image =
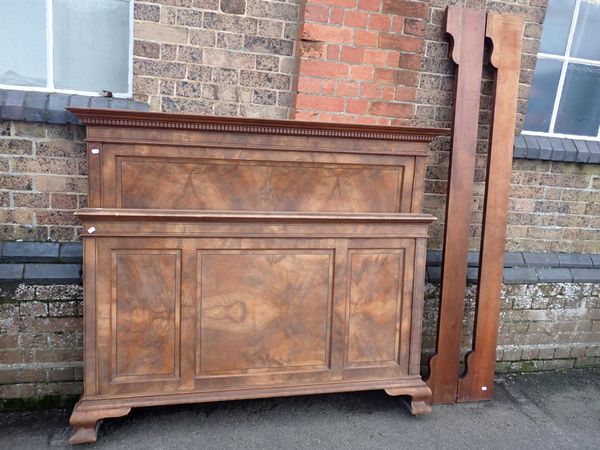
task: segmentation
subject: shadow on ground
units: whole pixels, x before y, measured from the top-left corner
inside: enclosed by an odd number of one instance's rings
[[[600,369],[588,369],[504,376],[497,379],[495,398],[490,402],[435,406],[432,414],[422,417],[411,417],[399,398],[389,397],[381,391],[269,399],[133,409],[128,417],[103,421],[96,444],[78,448],[111,449],[408,449],[600,449]],[[48,410],[48,411],[0,413],[0,449],[26,449],[67,448],[69,410]]]

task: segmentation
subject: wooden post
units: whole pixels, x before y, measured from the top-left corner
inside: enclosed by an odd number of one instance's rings
[[[436,352],[430,362],[430,374],[427,384],[433,391],[432,403],[455,403],[457,398],[457,385],[459,376],[460,348],[466,282],[468,247],[477,138],[484,40],[485,36],[485,11],[452,6],[447,8],[446,31],[452,38],[453,42],[451,57],[456,64],[454,112],[452,144],[450,158],[444,243],[442,267],[440,305]]]
[[[480,259],[473,349],[466,358],[466,375],[459,380],[458,401],[462,402],[491,399],[493,393],[493,382],[495,369],[497,334],[500,306],[500,294],[502,285],[507,215],[512,163],[523,29],[524,25],[522,16],[504,14],[488,13],[486,36],[492,41],[493,47],[491,62],[496,69],[492,127],[489,146]]]

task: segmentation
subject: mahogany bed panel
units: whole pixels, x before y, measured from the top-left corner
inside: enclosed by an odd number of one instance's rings
[[[89,207],[111,208],[178,209],[203,210],[353,212],[421,212],[428,142],[448,130],[397,127],[331,124],[324,123],[199,116],[192,115],[70,108],[86,126],[89,169]]]
[[[91,207],[77,212],[84,226],[84,392],[70,419],[75,431],[70,443],[94,442],[98,420],[128,414],[130,407],[384,388],[391,395],[410,395],[413,415],[428,412],[431,392],[419,375],[421,328],[427,228],[434,218],[421,212],[427,141],[445,131],[316,124],[147,113],[75,110],[87,125]]]
[[[98,418],[126,414],[132,406],[138,406],[385,388],[391,395],[412,395],[412,413],[428,412],[429,391],[419,374],[420,338],[427,227],[434,217],[420,214],[331,214],[319,216],[302,213],[187,212],[104,209],[83,209],[76,214],[83,219],[85,290],[85,391],[73,414],[72,423],[76,429],[73,442],[89,442]]]

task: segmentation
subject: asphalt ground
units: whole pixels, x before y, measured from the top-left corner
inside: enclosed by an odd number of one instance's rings
[[[210,403],[164,407],[136,408],[127,417],[105,420],[100,427],[97,443],[79,448],[109,449],[413,449],[596,449],[600,449],[600,369],[587,369],[510,375],[497,377],[494,400],[487,402],[434,406],[432,414],[413,418],[399,397],[390,397],[381,391]],[[69,448],[67,442],[70,432],[68,421],[70,410],[57,409],[40,411],[0,413],[0,449],[28,449]]]

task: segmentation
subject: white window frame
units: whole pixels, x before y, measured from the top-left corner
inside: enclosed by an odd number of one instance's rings
[[[25,86],[0,84],[0,89],[25,91],[34,92],[59,93],[89,96],[103,96],[101,92],[95,91],[86,91],[55,88],[53,71],[54,67],[53,54],[53,0],[46,0],[46,64],[47,76],[46,87]],[[133,70],[133,54],[134,0],[128,0],[129,4],[129,22],[128,63],[128,88],[127,92],[113,92],[113,97],[120,98],[132,98]]]
[[[529,135],[550,137],[567,138],[581,140],[589,140],[600,141],[600,126],[595,136],[567,134],[554,132],[559,107],[562,95],[567,69],[569,63],[576,63],[600,67],[600,61],[573,57],[570,55],[572,43],[579,15],[580,4],[582,0],[576,0],[566,45],[564,55],[549,54],[541,52],[536,55],[538,59],[556,60],[562,62],[562,66],[551,118],[548,132],[523,130],[521,134]]]

